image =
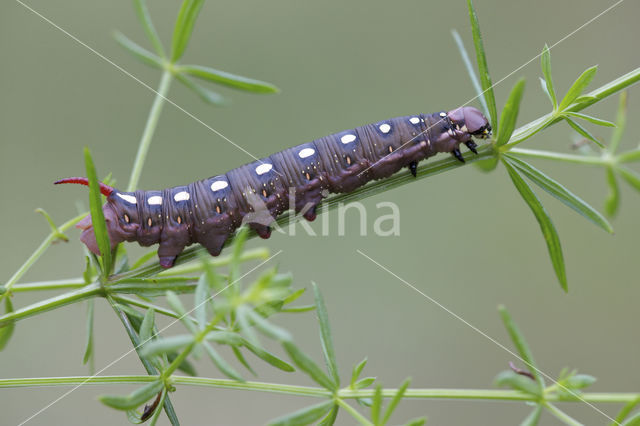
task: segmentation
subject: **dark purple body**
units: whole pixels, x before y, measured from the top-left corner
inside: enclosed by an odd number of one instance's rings
[[[341,193],[350,192],[371,180],[385,178],[408,166],[415,172],[416,163],[440,152],[450,152],[463,161],[459,149],[460,143],[464,143],[475,152],[475,144],[471,140],[472,136],[484,138],[490,134],[490,127],[485,117],[475,108],[464,107],[447,112],[398,117],[330,135],[293,147],[219,175],[188,184],[159,191],[139,191],[127,193],[114,190],[108,197],[104,209],[109,235],[113,246],[122,241],[137,241],[144,246],[160,243],[158,254],[162,266],[171,268],[176,257],[190,244],[201,243],[213,257],[218,255],[228,237],[243,223],[247,223],[265,239],[270,235],[269,223],[289,208],[290,200],[295,206],[296,212],[302,212],[309,221],[315,219],[315,208],[328,193]],[[81,238],[93,252],[99,253],[89,218],[77,225],[85,230]]]

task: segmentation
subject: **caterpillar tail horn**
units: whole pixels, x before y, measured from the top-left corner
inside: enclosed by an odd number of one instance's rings
[[[64,178],[54,182],[54,184],[69,184],[67,183],[75,184],[79,184],[89,186],[89,182],[87,178],[81,177],[72,177],[68,178]],[[101,193],[107,197],[113,193],[114,188],[107,185],[101,182],[99,184]]]

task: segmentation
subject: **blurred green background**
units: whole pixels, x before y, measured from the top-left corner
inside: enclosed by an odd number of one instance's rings
[[[276,258],[281,270],[294,273],[296,287],[309,287],[312,280],[320,285],[329,311],[340,369],[346,381],[352,365],[368,355],[366,374],[377,376],[386,387],[396,387],[407,375],[413,378],[412,387],[491,388],[494,376],[516,359],[355,252],[360,249],[478,328],[511,348],[495,307],[505,304],[528,338],[541,369],[554,377],[566,365],[599,378],[592,391],[640,391],[637,261],[638,257],[640,196],[623,183],[621,213],[612,221],[617,234],[608,235],[544,193],[540,195],[561,233],[571,292],[564,294],[557,283],[537,223],[501,167],[489,175],[467,166],[367,199],[369,236],[360,236],[357,216],[350,212],[346,237],[337,237],[337,214],[329,213],[330,236],[309,237],[299,228],[296,237],[275,234],[268,242],[250,241],[284,252]],[[221,89],[233,103],[224,109],[207,106],[182,86],[174,83],[169,98],[258,157],[340,130],[399,115],[451,109],[475,96],[449,31],[455,27],[472,48],[465,2],[405,1],[224,1],[206,2],[183,62],[202,64],[272,82],[283,91],[277,95],[253,95]],[[87,192],[79,187],[52,187],[57,178],[84,174],[82,146],[90,146],[100,174],[110,173],[125,187],[153,93],[18,3],[9,0],[0,4],[0,174],[2,255],[0,259],[0,281],[6,281],[48,233],[48,225],[32,210],[42,206],[59,224],[76,214],[76,202],[87,202]],[[494,83],[611,5],[597,0],[538,1],[477,1],[477,5]],[[149,190],[182,184],[236,167],[252,159],[171,105],[166,104],[140,184]],[[600,64],[592,89],[640,66],[637,53],[639,2],[627,0],[551,50],[556,89],[562,94],[585,67]],[[85,337],[85,305],[75,305],[20,322],[7,349],[0,356],[0,377],[87,375],[82,359]],[[29,0],[29,6],[155,88],[160,74],[138,63],[112,40],[114,28],[148,47],[130,2]],[[305,398],[181,386],[171,397],[183,424],[255,425],[310,403]],[[399,424],[413,416],[428,415],[430,425],[518,424],[530,410],[522,403],[412,400],[403,402],[393,420]],[[98,394],[128,391],[132,388],[82,386],[28,424],[125,424],[125,417],[94,400]],[[534,163],[600,210],[607,192],[604,173],[601,169],[539,161]],[[54,245],[22,281],[34,281],[79,276],[84,266],[78,230],[71,230],[71,243]],[[1,424],[17,424],[61,395],[66,389],[0,389]],[[131,348],[127,337],[106,302],[96,301],[96,368],[101,368]],[[540,69],[538,59],[495,87],[500,108],[517,76],[526,76],[528,83],[518,124],[523,124],[549,111],[548,102],[538,84]],[[380,238],[370,232],[381,201],[394,201],[401,209],[401,236]],[[283,321],[306,351],[322,359],[314,313]],[[573,138],[567,125],[557,125],[521,146],[568,151]],[[169,42],[179,2],[148,2],[162,40]],[[621,149],[638,145],[639,90],[631,89],[628,128]],[[605,424],[607,419],[585,404],[571,404],[565,409],[587,424]],[[144,372],[136,356],[131,354],[102,374],[139,374]],[[311,385],[303,374],[281,375],[265,367],[257,380]],[[584,112],[613,120],[618,98],[612,98]],[[33,302],[45,295],[14,296],[17,307]],[[200,375],[221,377],[207,362],[198,364]],[[610,130],[590,127],[596,135],[606,140]],[[612,417],[619,406],[599,406]],[[342,412],[337,424],[355,424]],[[558,424],[546,413],[541,424]]]

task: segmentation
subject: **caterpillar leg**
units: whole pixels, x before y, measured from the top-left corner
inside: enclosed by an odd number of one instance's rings
[[[305,209],[303,209],[303,216],[307,221],[311,222],[315,220],[317,216],[316,209],[317,205],[313,205]]]
[[[459,149],[457,148],[452,151],[452,155],[461,162],[464,163],[465,163],[465,161]]]
[[[250,227],[255,230],[260,237],[260,238],[265,239],[266,239],[270,238],[271,234],[271,228],[268,226],[263,225],[256,223],[252,223],[251,222]]]
[[[478,155],[478,153],[476,149],[477,148],[477,144],[474,141],[470,140],[466,142],[465,143],[465,144],[468,148],[471,151],[475,154]]]
[[[409,163],[408,167],[411,173],[414,177],[417,177],[417,164],[419,164],[415,161],[413,161]]]

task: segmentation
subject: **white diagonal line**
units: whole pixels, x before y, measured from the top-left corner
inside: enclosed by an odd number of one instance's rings
[[[576,33],[622,3],[625,0],[619,0],[613,4],[562,38],[551,45],[548,50],[550,50]],[[467,101],[458,107],[459,108],[466,106],[476,99],[483,95],[488,91],[496,86],[529,64],[540,57],[543,53],[539,53],[512,71],[485,90]],[[439,120],[405,142],[398,148],[394,151],[401,149],[406,145],[425,133],[444,119],[439,119]],[[388,156],[392,153],[388,153],[357,175],[361,175]],[[497,116],[492,118],[496,120]],[[494,129],[492,130],[496,131],[499,129]]]
[[[264,163],[251,153],[193,114],[167,97],[161,94],[152,87],[113,61],[58,25],[31,7],[20,0],[14,0],[18,3],[60,31],[79,44],[86,48],[99,57],[120,71],[140,84],[147,89],[151,91],[176,108],[223,139],[255,160]],[[273,171],[283,177],[285,177],[275,170]]]
[[[153,336],[147,339],[125,353],[86,379],[82,382],[63,394],[59,397],[17,425],[22,426],[64,398],[85,384],[90,380],[106,370],[142,346],[147,342],[152,339]],[[158,335],[170,327],[175,324],[195,310],[200,306],[212,299],[248,275],[281,253],[283,252],[280,250],[253,268],[213,295],[206,299],[196,306],[163,328],[158,331]]]
[[[528,362],[495,339],[484,332],[442,304],[396,274],[360,250],[355,250],[364,257],[424,297],[481,335],[531,368],[549,380],[554,384],[566,391],[570,394],[583,402],[616,424],[620,424],[615,420],[594,405],[584,399],[577,393],[569,389],[538,368]]]

